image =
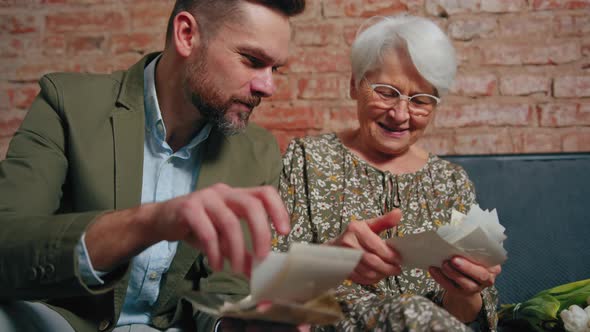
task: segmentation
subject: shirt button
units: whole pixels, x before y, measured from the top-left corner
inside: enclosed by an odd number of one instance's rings
[[[150,280],[154,281],[158,279],[158,274],[155,272],[151,272],[148,277],[149,277]]]

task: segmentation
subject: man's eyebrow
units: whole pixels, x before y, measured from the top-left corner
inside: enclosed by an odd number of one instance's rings
[[[239,52],[244,53],[248,55],[256,58],[267,64],[272,64],[278,67],[285,65],[286,61],[285,59],[274,59],[271,55],[267,54],[264,50],[259,48],[247,46],[239,47]]]

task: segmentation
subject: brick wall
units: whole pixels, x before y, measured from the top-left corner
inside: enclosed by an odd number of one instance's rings
[[[366,17],[405,11],[430,17],[446,30],[456,45],[460,65],[457,80],[450,96],[445,98],[421,143],[431,151],[441,154],[512,153],[590,151],[590,0],[308,0],[308,8],[303,15],[293,20],[294,30],[292,56],[288,68],[277,77],[279,92],[256,110],[253,120],[272,130],[284,147],[292,137],[339,130],[356,126],[355,105],[348,97],[349,64],[348,50],[357,28]],[[0,0],[0,160],[4,156],[9,140],[18,127],[38,89],[36,81],[44,73],[54,71],[74,71],[107,72],[128,67],[147,52],[163,47],[165,26],[173,0]]]

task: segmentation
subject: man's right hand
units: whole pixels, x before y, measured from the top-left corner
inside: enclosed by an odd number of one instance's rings
[[[288,214],[276,189],[270,186],[249,188],[233,188],[223,184],[217,184],[210,187],[164,202],[141,205],[137,208],[105,214],[89,227],[86,233],[86,244],[93,266],[98,270],[108,270],[130,258],[152,245],[163,240],[172,241],[185,241],[205,253],[212,269],[221,271],[224,258],[229,260],[233,271],[250,275],[252,256],[246,249],[240,219],[247,221],[253,245],[253,254],[259,258],[266,256],[271,249],[271,236],[269,218],[279,233],[288,234],[290,228]],[[126,245],[117,244],[115,240],[124,241]]]
[[[349,223],[346,229],[341,235],[326,244],[331,245],[353,248],[362,250],[363,254],[359,263],[349,277],[353,282],[363,284],[373,284],[388,276],[401,274],[401,256],[380,237],[379,233],[391,228],[395,227],[401,218],[401,211],[396,209],[380,217],[365,221],[357,221]]]

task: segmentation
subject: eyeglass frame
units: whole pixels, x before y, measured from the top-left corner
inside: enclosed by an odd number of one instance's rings
[[[408,104],[408,109],[410,110],[412,104],[415,108],[417,106],[411,102],[411,99],[418,96],[425,96],[433,98],[437,102],[432,106],[436,107],[441,101],[441,98],[430,94],[422,93],[415,94],[411,96],[403,94],[397,88],[393,86],[388,84],[378,83],[370,83],[365,77],[365,80],[368,84],[372,91],[378,95],[382,100],[388,97],[383,97],[381,93],[375,91],[375,88],[382,87],[390,88],[398,93],[398,97],[389,98],[397,101],[402,100],[407,100]],[[416,115],[423,116],[427,116],[431,114],[434,109],[429,111],[422,109],[418,109],[418,111],[422,111],[428,113],[423,115],[419,114]],[[414,111],[416,110],[411,110]]]

